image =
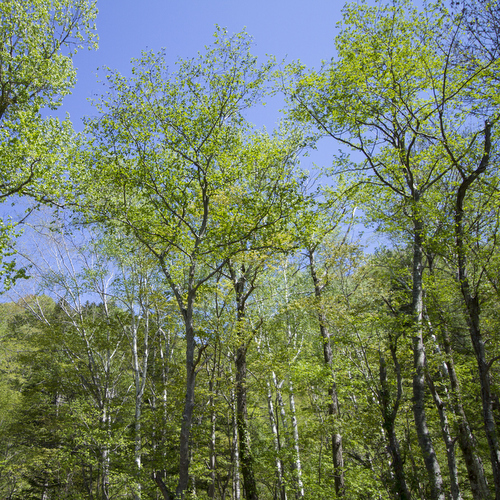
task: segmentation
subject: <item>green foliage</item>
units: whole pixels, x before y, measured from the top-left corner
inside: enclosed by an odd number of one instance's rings
[[[290,68],[296,81],[288,92],[292,103],[291,118],[307,123],[321,135],[328,135],[356,153],[357,165],[352,165],[339,158],[335,170],[356,187],[358,193],[355,199],[375,226],[402,237],[401,222],[405,217],[423,219],[430,238],[433,228],[443,231],[443,225],[448,223],[435,208],[446,206],[446,193],[457,181],[457,169],[466,171],[481,158],[485,119],[496,121],[498,112],[496,108],[498,61],[471,56],[472,73],[459,60],[454,41],[465,35],[461,18],[450,16],[440,1],[419,9],[408,1],[403,0],[386,5],[346,4],[340,35],[336,39],[338,58],[317,72],[294,66]]]
[[[93,24],[96,13],[95,3],[88,0],[39,0],[28,3],[16,0],[4,0],[0,8],[0,82],[1,86],[0,103],[0,202],[4,202],[15,195],[30,195],[38,202],[57,198],[61,175],[67,163],[64,152],[74,138],[69,118],[62,122],[52,117],[43,117],[42,110],[58,108],[63,97],[69,93],[75,82],[75,71],[72,64],[72,55],[83,46],[96,47],[96,37]],[[13,279],[25,277],[23,269],[16,272],[12,261],[6,259],[13,253],[11,239],[16,236],[15,225],[10,219],[0,221],[0,274],[4,288],[9,288]]]
[[[300,145],[300,136],[285,129],[270,137],[266,132],[253,131],[244,118],[244,112],[261,101],[265,94],[272,63],[259,66],[249,51],[250,39],[245,33],[230,37],[218,31],[214,45],[196,59],[180,61],[176,73],[169,74],[162,54],[145,53],[141,59],[134,62],[133,76],[130,80],[111,72],[107,75],[109,93],[96,105],[104,116],[94,121],[88,121],[89,147],[75,173],[74,179],[88,218],[120,223],[124,231],[130,232],[156,255],[168,258],[170,271],[183,268],[183,254],[230,256],[250,244],[263,245],[262,238],[272,239],[278,227],[299,202],[294,164]],[[181,254],[176,256],[175,249],[181,249]]]
[[[75,221],[89,223],[81,233],[53,222],[31,263],[39,294],[0,307],[0,496],[7,498],[130,499],[160,497],[154,473],[174,492],[179,476],[179,452],[183,437],[189,377],[196,385],[189,438],[189,480],[185,498],[234,498],[237,484],[236,391],[235,358],[245,349],[249,438],[260,499],[301,498],[398,499],[396,474],[404,476],[411,498],[431,498],[412,410],[412,381],[414,377],[412,309],[412,243],[417,232],[421,235],[423,288],[422,337],[426,350],[426,416],[447,489],[452,485],[443,430],[452,438],[462,498],[473,498],[459,437],[462,420],[457,401],[463,406],[487,480],[492,484],[477,368],[457,269],[455,190],[485,157],[485,117],[495,124],[498,108],[498,60],[477,48],[463,51],[468,29],[439,2],[418,8],[406,0],[372,6],[362,3],[346,4],[337,42],[337,57],[317,72],[291,65],[290,120],[271,134],[246,121],[246,112],[275,92],[271,85],[274,61],[259,64],[250,52],[251,40],[245,32],[231,36],[219,28],[213,45],[193,59],[181,60],[171,74],[163,54],[145,53],[133,63],[131,79],[108,70],[107,92],[95,103],[100,116],[86,121],[86,136],[76,145],[69,122],[42,118],[42,108],[56,108],[75,80],[70,56],[82,45],[94,46],[92,3],[83,0],[24,3],[7,0],[1,8],[0,47],[4,91],[0,97],[0,200],[27,193],[40,203],[62,194],[78,208]],[[480,303],[480,328],[487,348],[494,417],[498,422],[499,364],[499,291],[497,133],[493,127],[489,168],[467,193],[463,216],[467,277]],[[300,153],[323,134],[354,151],[350,158],[344,150],[334,162],[335,187],[320,187],[316,196],[304,195],[305,176],[298,167]],[[391,247],[368,256],[352,235],[354,225],[363,220],[390,234]],[[4,286],[24,275],[8,259],[16,225],[6,220],[0,228]],[[335,494],[337,469],[332,460],[332,437],[336,432],[342,436],[345,493]],[[69,183],[60,180],[68,154],[63,144],[72,150]],[[432,386],[445,405],[438,405],[427,389]],[[332,346],[331,360],[325,364],[326,341]],[[454,387],[449,374],[454,365],[459,387]],[[333,390],[339,402],[336,412],[331,411]],[[443,406],[449,425],[441,422]]]

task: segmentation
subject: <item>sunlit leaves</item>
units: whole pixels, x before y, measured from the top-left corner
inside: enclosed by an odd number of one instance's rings
[[[4,0],[0,8],[0,203],[13,195],[29,194],[38,201],[57,198],[60,179],[65,166],[64,150],[71,144],[73,134],[69,120],[60,123],[57,119],[41,117],[42,110],[56,109],[75,83],[75,72],[72,62],[72,55],[83,46],[94,47],[96,38],[93,22],[96,14],[95,3],[87,0],[39,0],[28,3],[16,0]],[[5,221],[1,229],[3,241],[15,235],[7,230],[12,221]],[[2,275],[9,275],[10,265],[3,265]]]
[[[296,172],[297,155],[302,146],[300,134],[284,128],[274,134],[253,130],[244,115],[248,107],[258,105],[266,94],[272,63],[258,64],[249,51],[252,40],[245,34],[228,35],[220,29],[216,34],[214,45],[194,59],[180,61],[174,74],[169,72],[163,54],[144,53],[141,59],[134,61],[133,76],[129,79],[109,71],[107,78],[110,91],[96,104],[103,114],[99,119],[87,122],[90,145],[84,159],[86,166],[84,170],[77,170],[75,176],[87,204],[89,217],[103,217],[120,222],[158,255],[175,248],[190,256],[195,248],[198,255],[239,251],[243,240],[248,242],[258,234],[272,234],[268,229],[285,221],[286,215],[299,202],[298,185],[301,181]]]

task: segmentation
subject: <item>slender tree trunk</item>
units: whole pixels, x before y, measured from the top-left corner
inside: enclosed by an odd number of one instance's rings
[[[245,500],[258,500],[257,488],[253,471],[253,457],[251,453],[250,442],[250,437],[248,431],[247,395],[246,384],[247,370],[246,357],[247,345],[240,345],[237,350],[236,359],[236,388],[237,410],[237,425],[239,442],[240,460],[245,496]]]
[[[274,411],[273,398],[271,384],[267,380],[268,395],[267,393],[269,419],[273,436],[274,445],[276,457],[275,461],[276,465],[276,470],[277,488],[280,500],[287,500],[286,490],[283,479],[283,474],[284,470],[283,463],[280,457],[281,448],[276,417]]]
[[[445,500],[443,479],[428,427],[425,409],[425,366],[426,362],[422,328],[423,320],[423,257],[422,242],[423,226],[418,213],[414,217],[413,270],[412,310],[413,314],[413,343],[414,365],[413,388],[413,410],[418,440],[423,456],[431,488],[431,500]],[[416,192],[414,201],[417,205],[420,197]]]
[[[401,455],[399,442],[395,430],[395,423],[401,397],[402,383],[399,365],[396,358],[396,364],[398,395],[393,405],[391,399],[389,385],[387,379],[387,371],[385,358],[381,352],[379,355],[379,377],[381,385],[380,398],[383,416],[383,428],[386,433],[389,444],[389,452],[391,456],[395,480],[394,491],[398,500],[411,500],[411,495],[408,488],[405,475],[403,459]]]
[[[237,310],[237,332],[239,344],[237,349],[235,362],[236,372],[236,392],[237,424],[239,443],[239,455],[243,480],[244,492],[246,500],[258,500],[258,492],[254,474],[254,465],[253,456],[251,451],[250,438],[248,427],[247,394],[247,356],[248,341],[245,337],[245,323],[246,301],[254,289],[253,281],[249,283],[248,276],[253,274],[255,279],[255,270],[251,269],[246,269],[244,265],[241,266],[239,278],[230,262],[228,266],[234,286]]]
[[[284,381],[279,382],[275,372],[273,370],[272,372],[273,383],[275,388],[276,394],[276,401],[279,412],[281,419],[281,427],[283,430],[283,436],[278,435],[279,439],[280,451],[284,448],[289,451],[290,447],[290,437],[287,419],[286,415],[286,411],[281,390]],[[287,485],[285,467],[284,460],[281,461],[284,481],[283,489],[287,492]],[[293,462],[292,467],[288,467],[293,470]]]
[[[485,172],[489,162],[489,155],[491,147],[491,124],[486,121],[485,132],[484,153],[478,168],[468,176],[461,170],[462,182],[457,190],[455,208],[455,232],[458,261],[458,271],[461,291],[466,307],[466,315],[469,331],[477,362],[480,382],[483,418],[489,450],[495,488],[495,499],[500,500],[500,450],[496,425],[493,412],[493,398],[491,388],[489,371],[490,367],[487,359],[485,343],[480,326],[480,303],[477,290],[473,292],[468,276],[467,263],[467,252],[465,239],[464,220],[465,213],[464,208],[465,197],[470,186]]]
[[[153,427],[153,452],[160,447],[162,451],[163,460],[165,463],[166,457],[165,446],[168,415],[167,404],[167,387],[169,367],[169,363],[171,359],[173,351],[170,340],[162,329],[159,330],[159,354],[161,370],[161,383],[162,389],[160,399],[161,423],[159,428]],[[169,491],[164,482],[167,474],[165,469],[158,470],[155,463],[151,475],[152,479],[157,485],[164,499],[165,500],[174,500],[174,494]],[[152,405],[154,410],[156,404],[157,398],[153,395]]]
[[[459,439],[458,443],[462,452],[467,470],[471,490],[474,500],[490,500],[491,496],[485,475],[483,465],[481,459],[476,451],[475,439],[467,419],[459,394],[456,389],[458,388],[458,381],[454,385],[452,381],[452,400],[454,404],[456,416],[458,420],[457,424],[457,428]],[[454,379],[457,380],[455,371],[453,367],[453,376],[450,372],[450,380]],[[447,362],[448,370],[453,363]]]
[[[289,384],[290,396],[289,395],[290,404],[290,408],[292,419],[292,426],[294,446],[295,455],[294,460],[294,470],[296,474],[296,478],[295,478],[297,487],[296,490],[296,499],[304,499],[304,487],[302,479],[302,468],[300,458],[299,438],[297,418],[296,417],[296,411],[294,393],[292,382],[290,380]]]
[[[239,445],[237,423],[237,414],[235,400],[235,396],[233,391],[231,391],[232,411],[232,424],[233,434],[232,438],[233,450],[233,459],[232,463],[234,472],[233,477],[233,500],[240,500],[241,496],[240,467],[239,449]]]
[[[474,500],[490,500],[491,494],[485,474],[483,464],[475,449],[475,439],[473,435],[472,430],[469,425],[463,408],[461,402],[457,408],[457,412],[459,421],[457,426],[459,439],[459,445],[462,452],[467,470],[472,495]]]
[[[274,495],[275,500],[279,497],[279,500],[287,500],[287,495],[284,478],[284,463],[280,456],[281,452],[281,441],[278,428],[278,421],[274,410],[272,386],[268,379],[266,382],[267,387],[268,414],[272,433],[275,452],[276,482],[276,488],[277,494]],[[275,374],[273,370],[272,374],[273,378],[273,383],[275,383]],[[258,346],[257,349],[260,356],[261,353],[260,349]]]
[[[294,485],[295,495],[298,500],[302,499],[304,496],[304,488],[302,478],[302,468],[300,458],[300,451],[298,425],[296,414],[295,398],[293,384],[290,373],[291,373],[291,358],[288,359],[289,377],[289,400],[292,428],[294,456],[291,465],[292,478]],[[295,339],[292,333],[291,323],[288,310],[287,309],[286,318],[286,323],[288,335],[288,345],[293,346],[295,352]],[[285,297],[286,305],[289,306],[289,292],[287,274],[287,267],[286,264],[284,269]],[[297,353],[300,352],[300,348]]]
[[[483,414],[483,420],[485,427],[486,435],[489,448],[495,486],[495,496],[496,500],[500,500],[500,451],[495,420],[493,413],[493,400],[490,383],[489,368],[486,355],[485,342],[482,336],[480,328],[480,314],[479,301],[477,296],[472,296],[469,291],[468,279],[462,275],[461,282],[463,295],[466,303],[468,316],[468,324],[472,342],[474,349],[478,366]]]
[[[437,391],[433,379],[427,374],[427,382],[437,408],[440,419],[441,431],[444,443],[445,443],[450,479],[450,484],[451,496],[453,500],[462,500],[462,496],[460,492],[455,452],[455,441],[451,435],[445,405]]]
[[[198,358],[195,362],[196,341],[193,320],[193,313],[197,290],[204,280],[197,282],[195,278],[197,267],[196,251],[194,255],[189,270],[185,293],[181,292],[171,275],[162,255],[158,256],[164,274],[175,296],[185,327],[186,357],[185,363],[186,371],[186,389],[179,441],[179,477],[175,494],[175,500],[184,500],[186,491],[189,483],[190,452],[192,420],[195,402],[196,366],[200,359],[202,348],[198,349]],[[195,246],[199,245],[206,227],[204,222],[196,241]],[[162,492],[167,488],[161,488]]]
[[[485,427],[487,440],[490,451],[490,458],[492,466],[496,500],[500,500],[500,451],[495,419],[493,413],[493,400],[490,381],[489,370],[489,366],[486,354],[485,343],[480,330],[479,321],[480,311],[478,298],[470,295],[467,290],[463,292],[467,307],[469,328],[478,366],[483,414],[483,420]],[[467,280],[462,281],[462,288],[468,288],[464,285]]]
[[[183,500],[189,483],[190,449],[190,434],[192,423],[194,403],[196,375],[194,353],[195,355],[195,344],[194,331],[192,321],[192,306],[185,311],[186,323],[186,390],[184,407],[181,426],[179,452],[179,478],[176,490],[176,500]]]
[[[221,366],[221,355],[220,342],[218,339],[214,346],[213,361],[213,365],[211,369],[207,366],[207,374],[209,378],[209,397],[210,419],[210,441],[209,446],[210,452],[209,459],[210,481],[208,489],[208,494],[209,498],[216,499],[217,485],[220,484],[220,477],[217,471],[217,461],[216,457],[217,443],[217,424],[216,402],[219,396],[219,387],[218,380],[220,380],[222,367]],[[222,499],[226,495],[222,492]],[[218,313],[216,318],[221,319]],[[223,486],[222,490],[226,490]]]
[[[136,490],[134,493],[134,500],[141,500],[141,481],[142,459],[142,445],[141,424],[141,420],[142,398],[138,398],[136,394],[135,417],[135,429],[134,452],[135,463],[136,473],[136,482],[137,480]]]
[[[458,419],[457,427],[459,439],[459,445],[463,455],[467,470],[471,490],[474,500],[489,500],[491,497],[482,462],[475,449],[475,439],[467,419],[458,391],[458,380],[454,368],[452,374],[449,367],[453,364],[449,362],[447,364],[450,375],[450,380],[455,380],[455,383],[452,382],[452,401],[454,402],[455,412]]]
[[[101,490],[102,500],[109,500],[109,464],[110,460],[109,453],[109,445],[110,441],[109,430],[109,416],[105,405],[102,410],[101,423],[105,431],[106,438],[106,442],[103,447],[101,451]]]
[[[279,411],[281,417],[282,427],[284,432],[285,442],[285,447],[289,447],[289,432],[287,420],[286,415],[286,411],[281,390],[283,381],[279,382],[275,372],[273,370],[272,375],[273,381],[276,392],[276,398]]]
[[[334,469],[335,489],[337,497],[341,497],[345,496],[344,470],[344,466],[342,446],[342,437],[340,433],[335,432],[335,420],[339,415],[339,409],[336,386],[333,379],[328,391],[330,400],[329,409],[329,414],[331,417],[334,428],[332,435],[332,456]],[[314,249],[308,249],[308,255],[310,263],[310,270],[313,281],[316,300],[318,301],[318,318],[320,329],[320,333],[323,344],[324,362],[330,369],[333,377],[333,355],[331,346],[330,335],[327,326],[326,316],[323,311],[321,303],[322,295],[322,287],[317,274],[314,258]]]
[[[451,388],[450,395],[456,422],[455,426],[458,437],[458,443],[462,453],[466,467],[472,495],[474,500],[490,500],[491,496],[485,475],[482,462],[476,450],[476,440],[471,429],[463,406],[459,382],[454,363],[453,356],[449,334],[445,324],[445,320],[441,311],[439,311],[441,326],[439,333],[439,338],[443,346],[446,356],[445,366],[446,366],[445,372],[449,379]],[[430,265],[430,270],[432,273],[432,268]]]
[[[135,396],[135,410],[134,421],[135,425],[134,448],[134,457],[136,473],[136,489],[134,493],[134,500],[140,500],[142,488],[141,478],[142,468],[142,433],[141,424],[143,399],[146,380],[146,376],[149,354],[149,315],[148,311],[149,307],[145,303],[144,312],[144,325],[143,354],[142,363],[140,362],[138,346],[138,333],[139,327],[138,320],[133,311],[133,304],[131,304],[130,309],[132,316],[131,334],[132,360],[134,374]]]
[[[208,494],[209,498],[215,499],[216,487],[216,472],[215,474],[216,466],[216,420],[215,405],[214,390],[214,386],[213,375],[210,379],[209,385],[210,399],[209,397],[210,417],[211,428],[210,445],[209,470],[210,470],[210,482],[208,490]],[[216,359],[216,356],[213,357]]]

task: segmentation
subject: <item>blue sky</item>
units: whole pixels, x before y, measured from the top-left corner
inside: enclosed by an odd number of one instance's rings
[[[173,68],[176,61],[180,58],[192,57],[212,43],[216,25],[226,28],[230,34],[245,30],[253,37],[255,44],[253,53],[263,60],[269,54],[289,62],[300,59],[303,63],[311,67],[319,67],[322,60],[329,60],[334,54],[334,41],[337,23],[341,18],[342,1],[314,0],[308,2],[273,0],[242,1],[238,0],[142,0],[98,0],[97,30],[99,37],[99,49],[95,51],[82,50],[75,56],[74,64],[78,69],[76,86],[71,96],[66,97],[59,113],[69,113],[76,129],[81,130],[81,117],[95,113],[87,100],[99,94],[105,89],[97,80],[98,69],[106,66],[128,75],[131,67],[130,60],[139,57],[143,50],[158,51],[164,47],[169,65]],[[265,125],[270,129],[279,118],[266,117],[257,126]]]

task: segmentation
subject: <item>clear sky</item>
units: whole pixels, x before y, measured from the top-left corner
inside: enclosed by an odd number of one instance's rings
[[[299,59],[309,67],[319,67],[322,60],[329,60],[334,54],[334,41],[337,23],[341,18],[341,10],[344,3],[333,0],[286,1],[280,0],[142,0],[98,0],[97,30],[99,37],[99,49],[95,51],[82,50],[75,56],[74,63],[77,68],[77,84],[71,96],[66,97],[59,112],[70,114],[76,130],[81,130],[81,117],[95,113],[86,99],[102,93],[104,87],[97,83],[98,68],[107,66],[128,76],[131,67],[130,60],[139,57],[143,50],[157,51],[164,48],[171,69],[179,58],[192,57],[212,43],[216,25],[226,28],[230,34],[245,30],[255,41],[253,53],[263,61],[267,53],[287,62]],[[272,128],[274,123],[254,123]]]

